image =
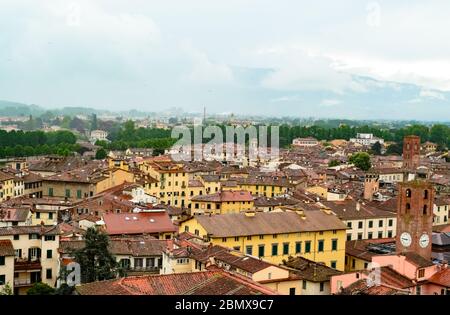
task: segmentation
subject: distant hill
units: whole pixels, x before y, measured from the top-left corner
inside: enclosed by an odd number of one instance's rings
[[[32,104],[30,105],[14,102],[0,100],[0,116],[27,116],[31,115],[36,116],[40,115],[45,112],[45,109],[37,105]]]

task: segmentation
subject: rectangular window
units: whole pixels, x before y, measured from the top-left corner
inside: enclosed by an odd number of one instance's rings
[[[52,257],[52,250],[47,250],[47,259],[51,259]]]
[[[393,234],[393,232],[392,231],[388,231],[388,237],[391,238],[392,238]]]
[[[65,197],[70,198],[71,194],[70,189],[66,189],[65,192]]]
[[[77,190],[77,198],[80,199],[82,198],[82,191],[81,190]]]
[[[0,266],[5,265],[5,256],[0,256]]]
[[[378,238],[382,238],[383,237],[383,233],[384,232],[380,231],[378,233]]]
[[[295,295],[296,289],[294,288],[290,288],[289,291],[289,295]]]
[[[368,239],[372,239],[373,238],[373,234],[374,233],[370,232],[368,234]]]
[[[261,240],[265,239],[264,238],[264,235],[260,235],[259,238]]]
[[[278,254],[278,244],[272,244],[272,256],[277,256]]]
[[[370,228],[374,227],[373,226],[373,222],[374,221],[370,220],[368,226]]]
[[[347,227],[351,229],[352,227],[352,222],[347,222]]]
[[[336,269],[337,263],[337,261],[331,261],[330,266],[332,267],[330,268]]]
[[[258,248],[258,257],[264,257],[265,255],[265,246],[263,245],[259,245]]]
[[[323,292],[324,290],[324,282],[320,282],[320,292]]]
[[[20,239],[20,235],[16,234],[18,235],[14,235],[14,240],[19,240]]]
[[[337,250],[338,243],[338,239],[332,239],[332,250],[335,251]]]
[[[289,243],[283,243],[283,255],[288,255],[289,253]]]
[[[324,250],[324,240],[319,240],[318,243],[318,252],[323,252]]]
[[[50,212],[48,214],[48,219],[52,220],[53,218],[53,214],[54,213]]]
[[[39,237],[39,235],[37,234],[29,234],[29,239],[38,239]]]
[[[234,239],[235,241],[239,241],[239,237],[235,237]]]
[[[226,242],[227,240],[227,238],[225,236],[223,239],[222,237],[222,242]]]
[[[388,224],[389,227],[392,227],[393,225],[393,219],[389,219]]]
[[[48,191],[48,195],[52,197],[53,195],[53,188],[49,188]]]
[[[363,234],[362,233],[358,233],[357,239],[360,240],[362,240],[363,236]]]
[[[352,234],[351,233],[347,233],[347,241],[350,241],[351,239]]]
[[[295,246],[295,250],[296,254],[297,254],[301,253],[301,242],[296,242]]]
[[[425,275],[425,269],[419,269],[418,272],[418,278],[423,278]]]
[[[134,258],[134,267],[137,268],[142,268],[143,266],[143,258]]]
[[[361,229],[363,228],[363,221],[359,221],[358,224],[358,228]]]
[[[302,282],[302,289],[305,290],[306,290],[307,286],[307,282],[308,281],[304,280]]]
[[[40,219],[41,218],[40,214],[42,214],[40,212],[36,212],[36,219]]]
[[[379,224],[378,225],[379,227],[383,227],[383,220],[379,220]]]
[[[0,285],[5,285],[6,279],[5,275],[0,275]]]
[[[52,269],[50,268],[48,269],[46,269],[46,279],[52,279]]]
[[[246,240],[247,239],[249,241],[253,238],[251,236],[247,236]]]
[[[45,241],[55,241],[55,235],[46,235],[45,237]]]
[[[246,254],[248,255],[252,255],[253,253],[252,247],[253,246],[250,245],[246,246]]]
[[[306,241],[305,244],[305,253],[310,253],[311,251],[311,241]]]

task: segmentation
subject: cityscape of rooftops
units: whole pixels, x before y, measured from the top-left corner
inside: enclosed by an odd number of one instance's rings
[[[442,1],[344,1],[240,0],[218,1],[70,0],[0,0],[0,312],[10,305],[8,295],[70,296],[115,295],[112,306],[126,296],[148,296],[146,303],[177,311],[255,310],[269,312],[307,302],[307,296],[318,295],[344,301],[343,295],[450,295],[450,47],[443,35],[449,28],[450,3]],[[165,303],[157,296],[172,296]],[[283,294],[293,300],[281,300]]]

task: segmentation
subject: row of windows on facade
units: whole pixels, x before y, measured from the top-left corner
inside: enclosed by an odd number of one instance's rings
[[[54,216],[54,213],[53,212],[49,212],[48,215],[48,219],[52,220]],[[36,212],[36,219],[41,219],[42,215],[41,215],[42,213],[40,212]]]
[[[82,193],[82,189],[81,191],[80,189],[76,191],[76,195],[78,199],[79,199],[83,198]],[[54,195],[54,191],[52,187],[48,188],[48,195],[52,197]],[[71,191],[70,189],[66,189],[65,192],[65,197],[70,198],[71,196]],[[94,195],[93,191],[90,191],[89,194],[87,193],[84,194],[84,197],[88,197],[88,196],[92,197]]]
[[[290,255],[290,242],[285,242],[280,245],[282,246],[281,255]],[[271,245],[271,256],[279,256],[279,243],[275,243]],[[325,252],[325,240],[317,240],[317,252]],[[304,241],[304,253],[310,253],[312,249],[311,246],[313,241]],[[303,241],[295,242],[295,254],[302,254],[302,247]],[[258,247],[258,257],[262,257],[266,256],[265,253],[265,245],[261,243]],[[330,249],[332,251],[338,251],[338,239],[332,239]],[[253,255],[253,245],[246,245],[245,248],[245,253],[248,255]],[[232,248],[238,251],[241,250],[240,246],[236,246]],[[226,242],[226,237],[222,241]]]
[[[45,235],[44,238],[45,241],[55,241],[56,239],[55,235]],[[30,233],[32,234],[28,234],[28,239],[40,239],[40,235],[35,233]],[[20,236],[22,235],[16,234],[13,237],[14,240],[20,240],[21,237]]]
[[[28,258],[29,260],[40,259],[41,257],[41,249],[38,247],[32,247],[28,249]],[[22,249],[15,249],[15,257],[18,258],[22,258]],[[53,257],[53,250],[49,249],[46,252],[46,258],[48,259],[52,259]]]
[[[388,238],[392,238],[393,236],[393,232],[394,231],[391,230],[387,231],[387,236]],[[363,238],[363,233],[361,232],[357,234],[357,240],[362,240]],[[347,241],[353,240],[352,239],[352,233],[347,233]],[[373,232],[368,232],[368,234],[367,238],[369,239],[373,239]],[[380,230],[377,234],[378,238],[383,238],[383,232],[381,231]]]
[[[151,269],[158,268],[160,265],[159,261],[160,262],[159,258],[154,257],[152,258],[133,258],[134,266],[133,268],[138,269],[145,269],[143,268]],[[124,268],[131,268],[131,260],[127,258],[125,258],[120,260],[120,265]],[[145,262],[145,267],[144,264],[144,260]]]
[[[362,229],[364,224],[364,221],[359,221],[358,224],[358,229]],[[368,226],[369,228],[373,228],[373,220],[369,220],[368,222]],[[378,220],[378,227],[383,227],[384,221],[382,220]],[[389,219],[388,222],[388,226],[391,227],[393,226],[393,219]],[[352,228],[352,222],[351,221],[347,222],[347,228]]]
[[[25,183],[25,189],[29,189],[42,187],[42,182],[35,182],[31,183]]]

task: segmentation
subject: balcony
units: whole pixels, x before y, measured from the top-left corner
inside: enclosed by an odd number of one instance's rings
[[[26,287],[31,286],[35,283],[39,282],[41,281],[33,281],[30,279],[14,279],[14,287]]]
[[[31,260],[16,258],[15,262],[14,263],[14,267],[15,271],[28,271],[35,270],[40,271],[42,268],[41,264],[39,259]]]

